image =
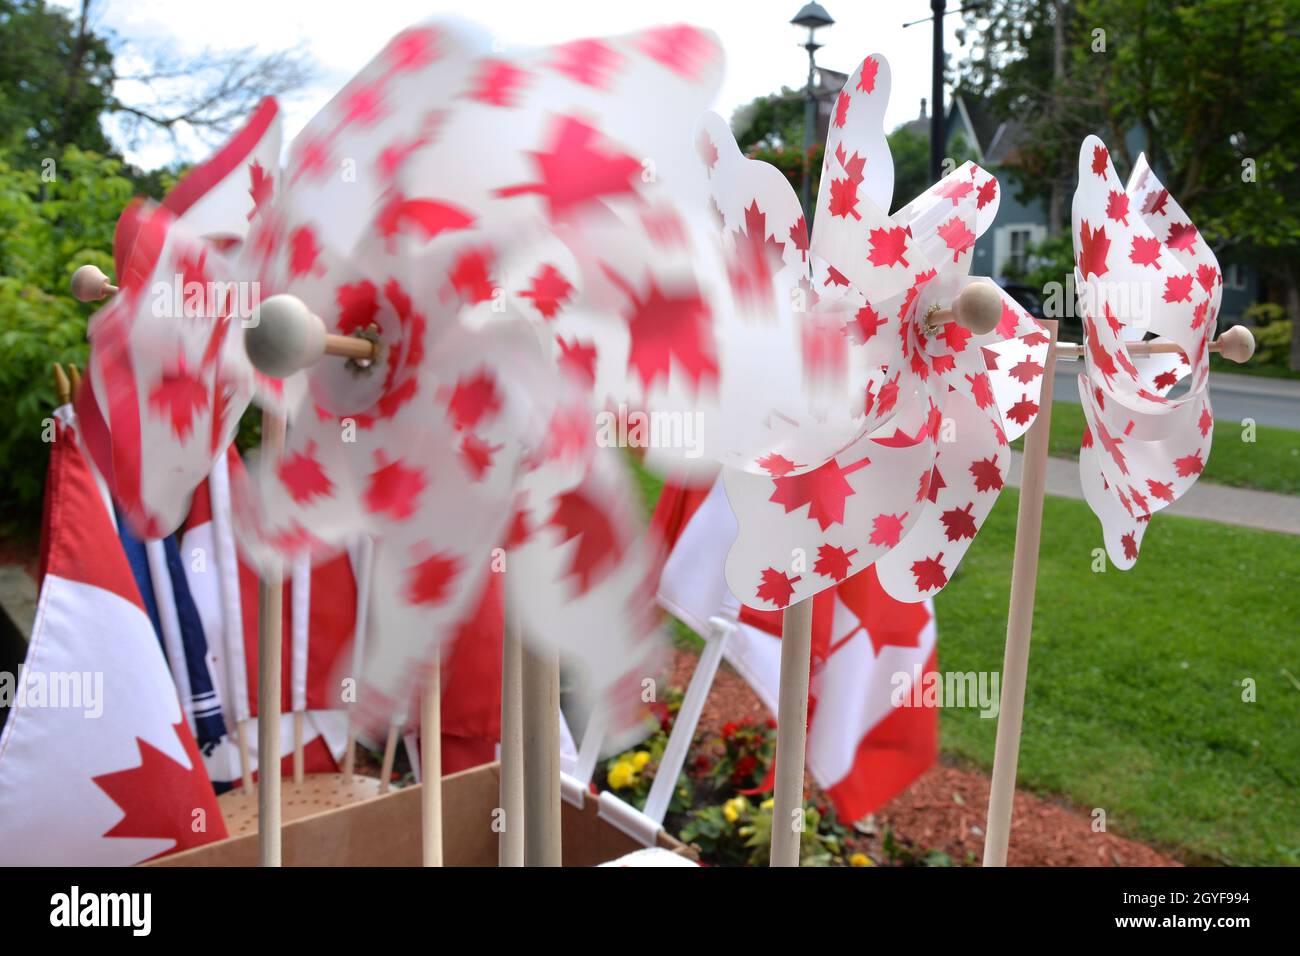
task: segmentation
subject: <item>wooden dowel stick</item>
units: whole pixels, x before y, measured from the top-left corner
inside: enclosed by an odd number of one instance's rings
[[[349,711],[349,722],[347,730],[347,740],[345,748],[343,772],[346,782],[351,783],[355,772],[355,766],[357,735],[356,727],[351,723]]]
[[[504,606],[501,706],[500,809],[502,816],[500,823],[498,865],[502,867],[520,867],[524,865],[524,835],[525,829],[522,676],[522,631],[520,618],[507,595]]]
[[[986,830],[983,866],[1005,866],[1011,822],[1035,599],[1052,407],[1055,358],[1055,349],[1049,345],[1043,373],[1038,415],[1025,437],[1002,682],[1002,686]],[[1056,320],[1041,320],[1054,345],[1058,329]]]
[[[56,389],[56,400],[58,406],[67,405],[71,399],[72,393],[71,383],[60,363],[53,363],[53,372]]]
[[[781,647],[774,796],[770,866],[799,867],[803,812],[803,792],[813,604],[811,597],[788,607],[783,612]]]
[[[423,865],[427,867],[442,867],[443,860],[441,780],[440,677],[440,664],[436,662],[431,667],[421,698],[420,749],[422,792],[422,809]]]
[[[1243,364],[1253,356],[1256,344],[1253,334],[1245,326],[1237,325],[1226,330],[1209,345],[1209,352],[1221,355],[1224,359]],[[1130,356],[1146,356],[1158,354],[1179,354],[1185,351],[1174,342],[1138,341],[1126,343],[1126,349]],[[1074,360],[1083,356],[1085,348],[1084,344],[1056,342],[1054,349],[1057,357]]]
[[[294,711],[293,716],[293,779],[296,784],[303,784],[305,775],[304,726],[304,719],[305,715],[303,711]]]
[[[253,794],[254,786],[252,765],[248,735],[248,720],[239,720],[236,726],[241,769],[242,787],[246,793]]]
[[[525,647],[522,658],[524,781],[524,858],[526,866],[560,866],[562,862],[561,832],[561,801],[559,747],[559,668],[557,651],[549,649],[535,650]]]
[[[326,334],[325,339],[325,346],[324,351],[325,355],[366,360],[373,360],[378,354],[379,347],[376,343],[361,337]]]
[[[398,721],[393,721],[389,725],[383,753],[380,775],[379,793],[386,793],[390,789],[397,746],[400,737],[401,725]]]
[[[258,738],[258,825],[260,866],[281,866],[281,806],[280,741],[282,639],[282,566],[274,561],[266,569],[259,583]],[[285,438],[285,419],[265,410],[262,417],[262,462],[275,461],[282,454]]]

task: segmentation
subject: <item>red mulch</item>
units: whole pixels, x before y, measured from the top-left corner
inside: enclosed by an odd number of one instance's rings
[[[884,859],[881,840],[886,828],[892,830],[896,842],[918,857],[934,849],[946,853],[955,864],[978,863],[983,851],[983,830],[989,790],[989,776],[942,760],[874,815],[876,834],[855,836],[850,842],[853,849],[862,850],[878,863]],[[1008,864],[1020,866],[1173,866],[1181,864],[1141,843],[1109,833],[1093,833],[1090,815],[1065,803],[1018,791],[1015,800]],[[701,717],[700,731],[719,732],[725,722],[749,716],[768,717],[767,710],[742,677],[725,665],[720,668]],[[686,688],[697,659],[693,653],[678,650],[673,657],[672,684]],[[809,780],[808,791],[820,798],[818,788]]]

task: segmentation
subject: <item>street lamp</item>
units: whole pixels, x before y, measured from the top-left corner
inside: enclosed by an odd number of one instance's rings
[[[810,2],[803,6],[790,22],[794,25],[808,29],[808,36],[804,48],[808,51],[809,68],[805,96],[804,151],[801,188],[801,198],[806,224],[811,222],[810,176],[811,154],[816,123],[816,97],[814,89],[815,71],[815,52],[820,46],[815,40],[815,30],[833,25],[833,19],[819,3]]]

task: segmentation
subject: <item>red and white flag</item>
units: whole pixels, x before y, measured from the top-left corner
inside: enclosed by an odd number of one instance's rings
[[[3,695],[11,705],[0,741],[0,865],[128,865],[226,837],[226,828],[168,668],[96,478],[81,452],[74,429],[61,420],[51,456],[43,533],[46,560],[35,625],[23,669]]]
[[[903,790],[932,764],[937,754],[937,712],[934,708],[893,706],[893,698],[910,701],[913,680],[936,667],[936,635],[933,602],[905,603],[894,600],[882,588],[872,566],[814,597],[807,761],[809,771],[831,799],[841,820],[860,820]],[[724,655],[775,715],[779,684],[781,613],[742,606],[727,588],[722,568],[737,533],[737,524],[720,481],[707,491],[665,484],[652,524],[667,549],[657,595],[661,606],[703,636],[709,633],[708,620],[716,615],[738,622],[724,647]]]

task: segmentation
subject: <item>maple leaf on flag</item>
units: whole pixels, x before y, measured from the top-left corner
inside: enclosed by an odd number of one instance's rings
[[[780,454],[771,453],[757,459],[756,464],[768,472],[772,477],[784,477],[800,466]]]
[[[1008,374],[1022,383],[1026,385],[1043,374],[1044,367],[1033,361],[1032,357],[1027,357],[1014,365]]]
[[[971,384],[973,397],[979,409],[984,409],[990,406],[994,401],[991,383],[986,373],[981,372],[972,376],[967,374],[966,379]]]
[[[1198,427],[1203,437],[1207,437],[1212,429],[1214,420],[1207,403],[1202,408],[1198,423]]]
[[[879,62],[871,57],[867,57],[862,64],[857,89],[868,94],[873,92],[879,67]]]
[[[943,512],[940,519],[944,526],[948,541],[954,541],[962,539],[973,539],[978,529],[972,514],[973,508],[973,501],[963,508],[956,508]]]
[[[834,125],[838,128],[844,128],[847,119],[847,115],[851,101],[849,93],[845,90],[841,90],[836,103],[836,111],[834,121]]]
[[[696,139],[696,146],[697,154],[708,170],[712,171],[718,160],[719,154],[716,146],[706,130],[700,129]]]
[[[473,374],[458,379],[447,400],[447,410],[456,429],[475,429],[481,421],[490,421],[501,409],[501,397],[497,389],[495,377],[486,369],[481,369]]]
[[[1098,145],[1094,147],[1094,152],[1091,167],[1092,171],[1100,177],[1105,178],[1107,164],[1109,160],[1108,150],[1104,146]]]
[[[1150,509],[1146,496],[1138,489],[1130,486],[1129,491],[1131,500],[1142,512],[1149,513]]]
[[[642,167],[637,158],[605,148],[596,129],[576,117],[566,116],[558,119],[549,149],[531,153],[541,178],[541,182],[518,184],[497,189],[495,195],[504,198],[536,193],[545,200],[550,218],[557,221],[591,201],[611,196],[635,194],[635,181],[639,180]]]
[[[1193,330],[1198,330],[1205,323],[1208,313],[1209,301],[1205,300],[1197,304],[1194,309],[1193,321],[1191,326]]]
[[[566,576],[575,581],[578,594],[584,594],[607,575],[622,560],[626,546],[612,516],[585,488],[579,487],[558,496],[555,509],[546,524],[559,530],[562,542],[577,541],[577,547],[572,553]]]
[[[173,433],[179,441],[184,441],[194,428],[194,412],[207,409],[209,399],[207,385],[189,371],[183,355],[179,355],[175,368],[164,369],[158,381],[148,395],[148,407],[169,421]]]
[[[772,295],[772,276],[782,267],[784,244],[768,234],[765,213],[759,208],[756,199],[744,210],[745,225],[735,232],[735,255],[728,263],[728,278],[738,295],[751,303],[760,302]]]
[[[1028,423],[1037,413],[1039,409],[1038,404],[1029,398],[1027,394],[1022,394],[1022,399],[1012,405],[1007,411],[1007,417],[1021,425]]]
[[[1183,302],[1190,302],[1193,277],[1189,272],[1179,276],[1170,276],[1166,278],[1163,296],[1163,301],[1170,303]]]
[[[340,285],[336,291],[335,299],[339,310],[335,330],[339,335],[351,335],[357,331],[365,329],[374,323],[378,311],[377,290],[373,283],[365,279],[356,283]]]
[[[309,275],[317,271],[317,260],[321,251],[314,230],[308,226],[301,226],[293,231],[289,237],[290,260],[289,265],[290,276],[296,278]]]
[[[595,383],[597,352],[592,343],[575,339],[570,342],[557,335],[556,342],[560,350],[560,355],[557,360],[561,368],[573,377],[575,381],[584,383],[589,387]]]
[[[1122,473],[1128,475],[1128,470],[1125,456],[1119,447],[1123,439],[1113,437],[1103,423],[1098,420],[1096,437],[1101,446],[1110,456]]]
[[[774,491],[769,500],[783,506],[788,514],[808,505],[808,519],[817,522],[823,532],[832,524],[843,524],[845,499],[856,492],[844,476],[870,463],[867,458],[842,469],[832,457],[819,467],[799,475],[774,478]]]
[[[415,605],[435,605],[443,602],[448,596],[452,583],[459,572],[459,561],[454,557],[444,552],[433,555],[406,569],[404,597],[408,603]]]
[[[923,472],[918,482],[918,491],[915,501],[919,502],[926,498],[933,503],[937,501],[938,492],[946,487],[946,483],[938,469],[937,464]]]
[[[835,157],[851,180],[860,186],[864,179],[864,171],[867,160],[865,156],[861,156],[855,151],[850,158],[845,150],[842,143],[836,145]]]
[[[1186,223],[1171,223],[1166,243],[1170,249],[1186,250],[1192,247],[1197,237],[1197,230],[1191,222]]]
[[[790,228],[788,234],[789,240],[796,250],[800,251],[802,259],[806,262],[809,248],[809,236],[805,217],[801,215]]]
[[[1160,214],[1161,215],[1166,215],[1166,207],[1169,196],[1168,189],[1163,189],[1155,190],[1148,194],[1144,202],[1142,210],[1143,214],[1148,215]]]
[[[1160,482],[1153,479],[1146,479],[1149,492],[1154,496],[1168,503],[1174,501],[1175,497],[1170,483]]]
[[[945,586],[948,581],[946,570],[941,562],[944,554],[940,552],[934,557],[917,561],[912,564],[911,570],[916,580],[917,589],[923,591],[936,590]]]
[[[1109,380],[1114,377],[1117,372],[1113,356],[1101,343],[1094,323],[1085,323],[1085,339],[1089,352],[1089,356],[1099,372]]]
[[[899,263],[906,268],[911,268],[905,257],[907,250],[907,234],[901,226],[892,229],[878,228],[871,230],[868,237],[872,247],[867,259],[875,266],[892,266]]]
[[[1202,460],[1200,450],[1192,454],[1178,458],[1174,461],[1174,465],[1177,471],[1178,477],[1188,477],[1201,474],[1204,467],[1204,461]]]
[[[1197,279],[1205,291],[1208,293],[1212,292],[1216,282],[1220,281],[1220,275],[1218,269],[1208,263],[1204,263],[1198,266],[1197,273]]]
[[[624,58],[607,44],[598,39],[588,38],[565,43],[554,48],[558,59],[548,66],[567,76],[575,82],[598,89],[605,89],[613,72]]]
[[[1127,225],[1127,215],[1129,211],[1129,200],[1126,194],[1118,190],[1111,190],[1109,193],[1106,213],[1109,218]]]
[[[1154,266],[1157,270],[1161,269],[1159,261],[1161,246],[1160,241],[1153,237],[1146,237],[1134,236],[1130,255],[1130,259],[1134,264],[1150,266]]]
[[[503,449],[504,445],[489,445],[475,434],[471,432],[466,432],[461,442],[460,451],[461,459],[474,481],[481,481],[492,465],[492,456]]]
[[[647,29],[637,43],[642,51],[665,67],[688,80],[694,80],[699,74],[704,65],[711,59],[714,47],[708,36],[696,28],[685,24],[678,24]]]
[[[813,570],[820,575],[832,578],[837,581],[842,581],[848,576],[851,565],[851,558],[857,553],[857,549],[846,551],[842,548],[823,543],[818,549],[818,557]]]
[[[416,502],[428,482],[422,469],[403,466],[400,459],[388,463],[381,452],[375,453],[377,468],[368,475],[368,485],[363,496],[364,504],[369,511],[376,513],[387,513],[392,520],[403,520],[412,516],[417,511]]]
[[[286,456],[279,466],[278,476],[295,502],[301,504],[317,497],[331,494],[334,486],[316,456],[316,443],[310,440],[303,450]]]
[[[1082,220],[1080,230],[1080,238],[1079,269],[1085,280],[1091,275],[1102,276],[1109,270],[1106,261],[1111,240],[1106,236],[1104,224],[1093,231],[1087,220]]]
[[[856,220],[860,220],[861,216],[856,209],[858,201],[857,184],[848,178],[832,179],[830,189],[829,210],[832,215],[841,218],[847,218],[851,215]]]
[[[466,95],[469,98],[488,105],[499,107],[512,107],[517,105],[516,98],[524,81],[530,78],[529,73],[503,60],[488,59],[483,61],[473,87]]]
[[[975,241],[975,236],[959,216],[954,218],[940,226],[936,233],[943,238],[948,248],[954,250],[953,263],[958,262],[961,254],[972,247]]]
[[[770,603],[777,607],[784,607],[788,605],[794,592],[794,584],[801,580],[801,577],[791,577],[773,568],[767,568],[761,572],[761,583],[756,589],[756,595],[759,599]]]
[[[1137,559],[1138,554],[1138,549],[1134,532],[1129,532],[1121,535],[1121,541],[1125,558],[1129,560]]]
[[[532,278],[530,288],[520,293],[521,297],[532,300],[534,306],[543,318],[549,320],[555,316],[560,307],[573,291],[573,286],[552,264],[544,264],[540,272]]]
[[[1153,381],[1156,387],[1162,390],[1167,390],[1177,384],[1178,378],[1177,374],[1173,371],[1167,370],[1156,376]]]
[[[999,491],[1005,486],[998,461],[999,456],[995,454],[990,458],[985,458],[972,462],[969,469],[974,479],[977,492],[994,491]]]
[[[247,213],[247,219],[251,221],[272,197],[274,177],[266,171],[257,160],[249,165],[250,184],[249,193],[255,207]]]
[[[375,224],[379,234],[387,241],[386,246],[391,253],[395,248],[391,240],[401,234],[416,233],[426,242],[443,232],[464,229],[474,225],[475,217],[451,204],[426,198],[406,198],[395,192],[376,216]]]
[[[951,200],[953,207],[958,206],[962,198],[974,190],[974,186],[970,181],[957,179],[950,182],[946,182],[935,191],[937,195]]]
[[[651,388],[657,380],[668,378],[672,361],[676,360],[695,387],[718,380],[718,368],[708,324],[709,308],[698,290],[682,290],[666,295],[651,277],[646,294],[639,298],[628,282],[605,265],[604,271],[613,283],[620,288],[628,299],[632,311],[625,318],[630,338],[628,361],[645,388]]]
[[[963,352],[973,332],[953,320],[944,324],[941,328],[939,333],[944,340],[946,346],[953,352]]]
[[[472,305],[492,299],[494,286],[489,274],[494,258],[491,248],[467,248],[458,255],[448,275],[450,287],[466,304]]]
[[[903,522],[908,518],[908,511],[900,515],[890,514],[878,514],[873,520],[873,529],[868,542],[878,546],[893,547],[897,546],[903,531]]]

